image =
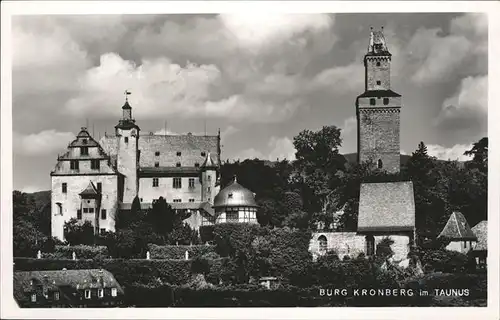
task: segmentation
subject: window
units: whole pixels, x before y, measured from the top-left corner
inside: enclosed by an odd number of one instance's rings
[[[155,167],[159,167],[159,162],[155,162]]]
[[[160,154],[159,150],[158,152],[157,150],[155,153],[155,156],[159,156]]]
[[[85,144],[86,145],[88,141],[87,139],[83,139],[82,141],[84,145]]]
[[[228,199],[232,199],[233,197],[233,193],[229,193],[228,195]]]
[[[91,291],[87,289],[86,291],[85,289],[85,297],[86,299],[90,299],[91,297]]]
[[[181,178],[175,177],[177,178],[173,178],[173,188],[178,189],[182,188],[182,182]]]
[[[100,169],[100,160],[91,160],[91,169]]]
[[[57,291],[55,292],[54,293],[54,300],[59,300],[60,296],[59,297],[59,292]]]
[[[62,183],[62,193],[67,193],[67,183]]]
[[[101,212],[101,218],[102,220],[106,220],[107,218],[107,213],[106,209],[102,209]]]
[[[81,153],[79,154],[84,155],[88,155],[88,147],[81,147],[80,149]]]
[[[211,191],[211,187],[209,185],[207,188],[207,192],[210,192]]]
[[[189,188],[195,188],[195,179],[193,178],[189,178]]]
[[[378,159],[377,164],[377,168],[381,169],[383,167],[383,163],[381,159]]]
[[[159,179],[157,178],[153,178],[153,187],[158,187],[159,185]]]
[[[206,156],[206,153],[205,152],[201,152],[201,156],[204,157]]]
[[[230,222],[228,221],[237,222],[238,220],[238,211],[227,211],[226,214],[226,221]]]
[[[211,175],[208,175],[207,178],[208,181],[211,181]]]
[[[118,296],[117,295],[117,289],[116,288],[112,288],[111,291],[111,295],[114,297]]]
[[[32,293],[34,294],[31,294],[31,302],[36,302],[36,293]]]
[[[191,199],[193,198],[189,199],[189,202],[192,202],[190,203],[195,202],[195,199]]]
[[[175,203],[179,203],[182,202],[181,199],[173,199],[174,204]]]
[[[87,208],[83,208],[83,213],[88,213],[89,211],[89,209]]]
[[[376,83],[377,85],[381,85],[381,81],[379,80],[377,80]]]
[[[177,156],[181,156],[181,152],[178,151],[176,154]]]
[[[59,215],[63,215],[62,206],[63,205],[59,202],[56,203],[56,204],[58,207],[58,213]]]
[[[389,98],[385,98],[384,97],[383,102],[384,105],[388,105],[389,103]]]
[[[106,229],[105,228],[101,228],[100,231],[100,233],[101,235],[105,233],[106,231]]]
[[[71,160],[70,163],[70,169],[75,170],[79,170],[79,162],[76,160]]]
[[[374,98],[370,98],[370,105],[375,105],[376,103],[376,99]]]
[[[319,252],[323,254],[326,253],[328,245],[327,244],[327,238],[323,235],[322,235],[318,238],[319,244]]]
[[[77,211],[77,219],[80,220],[82,219],[82,211],[83,210],[79,209]]]
[[[382,63],[378,62],[376,64],[377,67],[381,66],[381,64]]]
[[[176,165],[176,167],[181,167],[181,163],[179,162],[177,162]]]
[[[94,213],[94,208],[88,208],[88,212],[90,213]]]
[[[197,161],[195,164],[195,167],[199,167],[200,165]]]
[[[375,251],[375,241],[373,236],[371,235],[367,235],[365,239],[366,243],[366,254],[367,256],[371,256],[374,255]]]
[[[98,298],[103,298],[104,296],[104,289],[98,289],[97,294],[98,292]]]
[[[125,137],[124,140],[125,143],[128,143],[128,137]]]

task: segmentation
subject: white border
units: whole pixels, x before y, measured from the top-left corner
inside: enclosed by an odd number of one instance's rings
[[[312,318],[323,319],[339,318],[346,319],[380,319],[395,318],[414,319],[428,317],[448,319],[499,319],[499,215],[499,202],[500,198],[499,185],[499,144],[497,124],[500,95],[499,63],[496,58],[500,56],[500,4],[495,1],[488,2],[472,1],[468,2],[394,1],[377,2],[373,1],[339,2],[314,1],[304,2],[278,2],[274,1],[242,2],[199,1],[173,2],[148,1],[144,2],[106,1],[51,1],[47,2],[34,1],[30,2],[1,2],[1,81],[1,232],[1,318],[23,319],[38,318],[52,319],[59,318],[87,319],[92,318],[150,318],[154,319],[167,318],[185,319],[194,318],[216,319],[225,318],[271,318],[282,319],[293,318],[308,319]],[[348,308],[225,308],[221,309],[209,308],[177,308],[79,309],[38,309],[19,309],[12,296],[12,203],[12,116],[11,47],[11,16],[18,14],[106,14],[193,13],[247,12],[315,13],[330,12],[485,12],[489,14],[489,88],[488,92],[490,153],[489,158],[489,218],[488,303],[488,308]]]

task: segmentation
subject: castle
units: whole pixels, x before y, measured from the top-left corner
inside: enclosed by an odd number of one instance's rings
[[[388,237],[392,243],[391,247],[394,253],[393,260],[405,260],[416,237],[415,228],[415,206],[413,186],[411,181],[400,182],[372,183],[361,183],[359,201],[357,230],[353,232],[340,232],[323,230],[313,233],[309,249],[314,257],[325,254],[329,251],[335,251],[341,259],[345,256],[355,257],[361,253],[368,256],[376,254],[376,246]],[[400,169],[400,114],[402,103],[401,95],[391,90],[390,80],[391,56],[382,30],[376,32],[371,29],[368,50],[364,57],[365,77],[365,91],[356,100],[357,131],[358,135],[357,146],[358,163],[366,162],[371,163],[376,167],[389,173],[398,173]]]
[[[90,221],[94,227],[96,234],[105,231],[114,231],[114,217],[118,210],[129,211],[134,198],[138,195],[143,209],[150,208],[155,200],[162,196],[176,210],[190,212],[186,221],[192,228],[197,229],[204,224],[213,224],[216,219],[212,203],[219,190],[219,174],[221,147],[220,142],[220,134],[199,136],[189,133],[185,135],[172,135],[142,134],[132,115],[132,109],[127,98],[122,108],[122,117],[115,127],[115,135],[106,135],[97,141],[91,136],[86,128],[82,128],[74,140],[69,144],[66,152],[57,158],[57,164],[51,174],[52,235],[60,239],[64,239],[64,224],[72,218],[82,221]]]

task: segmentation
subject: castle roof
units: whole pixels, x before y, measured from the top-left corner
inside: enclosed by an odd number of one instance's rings
[[[388,56],[392,55],[389,52],[383,32],[383,29],[379,31],[375,31],[371,30],[370,34],[370,38],[369,42],[368,51],[367,55],[381,55]]]
[[[456,211],[451,214],[445,226],[437,238],[444,237],[453,240],[477,240],[477,238],[469,226],[465,218],[461,212]]]
[[[219,166],[218,157],[214,157],[209,151],[206,156],[205,160],[202,165],[203,168],[214,168]]]
[[[367,90],[362,94],[357,97],[357,98],[374,97],[401,97],[401,95],[391,90]]]
[[[91,180],[88,185],[80,194],[81,195],[99,195],[100,193],[97,189],[92,182]]]
[[[257,207],[254,196],[253,192],[245,188],[238,183],[237,183],[236,176],[233,181],[229,184],[216,195],[214,199],[214,208],[221,207]]]
[[[484,220],[477,224],[471,229],[474,234],[475,234],[477,238],[477,242],[473,248],[473,251],[480,251],[487,250],[487,222],[488,221]]]
[[[415,203],[414,198],[413,185],[411,181],[405,181],[403,182],[371,183],[362,183],[360,189],[358,224],[358,232],[374,232],[397,231],[406,231],[413,230],[415,226]]]

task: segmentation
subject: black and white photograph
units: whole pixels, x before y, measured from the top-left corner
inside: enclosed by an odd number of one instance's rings
[[[493,31],[498,37],[498,24],[488,10],[499,10],[498,3],[482,3],[482,10],[419,10],[392,12],[390,2],[341,13],[331,6],[322,11],[285,12],[287,4],[276,3],[267,11],[264,2],[241,4],[237,10],[221,10],[207,2],[208,13],[186,2],[178,12],[165,3],[157,11],[150,2],[146,10],[130,11],[108,2],[88,2],[89,12],[47,10],[34,14],[35,3],[22,15],[22,4],[8,16],[9,43],[2,40],[2,78],[9,76],[9,86],[2,84],[2,284],[2,300],[10,300],[8,316],[56,317],[58,309],[85,308],[65,311],[64,317],[126,317],[164,308],[160,317],[175,317],[177,312],[198,311],[198,318],[211,317],[204,308],[217,311],[217,318],[254,316],[258,317],[282,308],[291,319],[296,311],[340,309],[346,319],[351,310],[388,309],[395,318],[430,307],[446,317],[445,307],[465,307],[482,319],[498,318],[498,210],[498,184],[492,184],[488,158],[494,127],[488,128],[488,93],[496,87],[491,83]]]

